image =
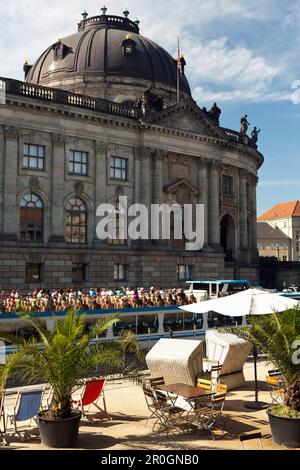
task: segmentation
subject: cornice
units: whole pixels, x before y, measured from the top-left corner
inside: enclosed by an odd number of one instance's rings
[[[201,135],[187,131],[164,127],[154,124],[108,114],[101,113],[91,110],[74,109],[65,105],[52,105],[48,102],[32,102],[29,98],[19,97],[15,99],[11,96],[7,100],[7,106],[11,105],[26,109],[30,108],[36,110],[52,114],[66,116],[77,119],[89,121],[98,124],[111,124],[120,127],[139,130],[140,129],[153,131],[162,134],[170,135],[199,142],[209,143],[225,149],[232,150],[237,153],[247,155],[256,160],[258,168],[263,164],[264,158],[262,154],[253,148],[245,146],[241,144],[226,140],[226,136],[223,138],[216,136]],[[183,104],[181,109],[185,109],[187,105]]]

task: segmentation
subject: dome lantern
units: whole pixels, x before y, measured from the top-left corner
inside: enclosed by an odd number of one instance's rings
[[[87,11],[85,9],[82,14],[83,20],[85,21],[87,19],[88,15]]]

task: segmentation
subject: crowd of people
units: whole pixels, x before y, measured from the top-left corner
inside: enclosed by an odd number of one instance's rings
[[[98,289],[91,288],[86,290],[74,289],[56,289],[52,290],[38,289],[24,295],[17,290],[9,292],[2,290],[0,294],[0,313],[23,313],[40,312],[63,311],[71,309],[78,311],[84,311],[108,309],[122,309],[135,308],[158,307],[184,305],[197,302],[195,298],[192,294],[187,296],[182,289],[163,290],[153,287],[147,290],[142,287],[134,289],[122,287],[116,290],[102,288]]]

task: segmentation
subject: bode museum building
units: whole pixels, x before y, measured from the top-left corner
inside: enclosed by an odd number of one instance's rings
[[[170,288],[184,285],[186,279],[247,279],[257,282],[256,201],[257,174],[264,157],[257,150],[257,130],[249,138],[247,116],[242,118],[240,133],[221,127],[219,120],[221,111],[216,104],[209,110],[199,107],[193,99],[185,71],[186,65],[183,57],[174,58],[160,46],[140,34],[138,21],[131,21],[126,10],[123,17],[108,15],[104,7],[100,16],[89,17],[85,12],[76,32],[51,44],[33,64],[24,63],[24,82],[1,77],[1,93],[5,98],[0,106],[0,289],[15,289],[120,286],[156,286]],[[204,204],[204,247],[199,251],[186,251],[185,240],[166,240],[98,239],[96,232],[98,206],[105,203],[113,204],[117,214],[120,209],[118,203],[120,196],[127,196],[129,205],[141,203],[149,207],[153,204]]]

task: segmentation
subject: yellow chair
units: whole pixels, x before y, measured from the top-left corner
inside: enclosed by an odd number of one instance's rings
[[[280,377],[276,376],[267,376],[266,379],[268,387],[272,401],[272,404],[280,404],[284,403],[284,397],[285,391],[284,386],[284,382]]]
[[[197,381],[197,387],[202,389],[205,390],[212,390],[212,381],[200,378],[198,378]]]

